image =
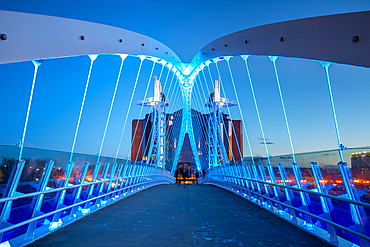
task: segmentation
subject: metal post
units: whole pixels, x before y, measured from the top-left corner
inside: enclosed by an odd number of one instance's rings
[[[45,167],[41,177],[40,180],[38,188],[36,192],[46,191],[47,187],[47,183],[48,183],[51,172],[54,165],[54,161],[51,160],[45,164]],[[30,209],[31,213],[29,217],[29,219],[36,217],[41,214],[40,213],[41,207],[44,196],[44,194],[37,195],[39,196],[34,197],[30,206]],[[32,221],[28,226],[27,231],[25,236],[25,240],[33,239],[34,237],[34,232],[36,228],[37,221]]]
[[[85,162],[82,167],[78,181],[78,185],[79,183],[80,185],[84,183],[86,175],[88,170],[89,164],[89,162]],[[73,197],[72,204],[82,201],[80,198],[81,193],[82,189],[82,185],[81,187],[75,188],[73,193]],[[73,207],[71,210],[69,217],[71,219],[75,218],[77,209],[77,207]]]
[[[21,161],[16,161],[11,174],[9,178],[4,192],[2,198],[5,198],[14,196],[17,187],[19,182],[19,180],[25,164],[25,160],[19,160]],[[12,205],[12,201],[7,201],[5,202],[0,204],[1,209],[0,228],[4,228],[6,225],[9,218]],[[1,232],[0,237],[1,242],[2,242],[3,234]]]
[[[318,193],[328,194],[320,168],[317,162],[311,162],[311,166],[315,181]],[[320,196],[321,205],[323,210],[324,216],[327,220],[333,221],[332,215],[333,209],[334,209],[330,199],[322,196]],[[330,224],[326,224],[328,235],[330,240],[333,244],[337,245],[339,244],[336,232],[335,227]]]
[[[71,163],[70,160],[67,164],[64,174],[63,179],[64,179],[63,182],[62,187],[64,188],[68,187],[70,177],[75,163],[72,161]],[[55,198],[55,208],[56,210],[62,208],[64,205],[64,201],[66,193],[67,190],[63,190],[58,192]],[[49,230],[51,230],[55,229],[61,225],[62,225],[62,221],[60,220],[61,212],[60,212],[53,214],[53,218],[51,222],[50,223]]]

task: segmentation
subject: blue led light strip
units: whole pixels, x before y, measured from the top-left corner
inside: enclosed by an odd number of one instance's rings
[[[141,69],[143,61],[144,60],[146,56],[142,56],[140,55],[138,56],[140,59],[140,63],[136,78],[133,91],[131,97],[128,109],[126,115],[126,116],[122,130],[119,142],[116,153],[115,158],[115,162],[117,159],[120,148],[123,136],[127,121],[130,110],[132,103],[132,102],[135,92],[137,84]]]
[[[70,163],[72,161],[75,145],[76,140],[79,128],[81,118],[84,106],[84,104],[86,96],[89,83],[92,69],[93,64],[95,60],[98,56],[99,55],[88,55],[90,59],[90,66],[87,80],[84,93],[83,99],[80,110],[79,116],[75,133],[72,147],[71,151],[70,160],[69,159]]]
[[[103,136],[100,147],[98,155],[97,163],[99,163],[101,155],[102,149],[104,142],[107,130],[108,125],[110,120],[111,112],[114,104],[116,93],[121,75],[123,64],[124,61],[127,56],[127,54],[120,54],[121,62],[119,71],[115,87],[114,92],[111,103],[107,119],[104,131]]]
[[[242,123],[246,137],[246,138],[248,145],[252,161],[253,165],[254,163],[254,159],[250,143],[248,133],[246,128],[244,118],[241,109],[240,103],[237,92],[234,79],[229,62],[229,59],[226,59],[227,64],[231,79],[234,91],[237,101],[238,107],[240,114],[240,115],[242,119]],[[238,143],[238,147],[239,149],[239,145]],[[234,131],[235,133],[235,130]]]
[[[24,142],[27,128],[29,116],[31,106],[33,97],[34,88],[37,75],[38,69],[41,64],[41,63],[36,61],[32,61],[34,65],[34,72],[32,85],[30,95],[27,111],[24,128],[22,138],[20,144],[19,142],[20,149],[19,156],[18,160],[21,161],[24,146]]]
[[[296,162],[294,151],[289,127],[286,113],[284,104],[283,97],[281,89],[278,75],[276,65],[276,59],[279,57],[275,56],[269,56],[269,59],[272,61],[274,69],[276,80],[279,92],[280,99],[284,116],[285,121],[288,135],[291,149],[293,161],[293,163],[297,163]]]

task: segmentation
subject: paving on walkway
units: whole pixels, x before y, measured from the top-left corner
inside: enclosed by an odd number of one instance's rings
[[[32,243],[28,246],[138,246],[283,246],[287,247],[304,246],[331,246],[248,201],[223,189],[209,185],[186,185],[185,187],[176,185],[161,185],[143,191],[119,201],[85,217]]]

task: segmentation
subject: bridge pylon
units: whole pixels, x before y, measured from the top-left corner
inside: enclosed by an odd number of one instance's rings
[[[148,99],[138,101],[138,105],[142,105],[146,107],[150,107],[153,108],[153,112],[151,116],[152,125],[150,145],[146,162],[148,164],[154,164],[155,166],[163,168],[165,164],[165,144],[166,136],[165,132],[166,124],[166,120],[165,107],[169,107],[169,101],[166,102],[165,96],[162,92],[160,81],[154,76],[155,80],[154,87],[154,97],[146,98]]]
[[[220,97],[220,81],[216,80],[214,84],[213,92],[210,96],[209,100],[207,101],[206,105],[210,110],[208,121],[208,131],[209,141],[208,146],[209,164],[209,168],[220,166],[228,163],[227,155],[224,143],[222,138],[224,133],[222,123],[222,115],[221,108],[236,106],[237,104],[233,102],[228,99]]]

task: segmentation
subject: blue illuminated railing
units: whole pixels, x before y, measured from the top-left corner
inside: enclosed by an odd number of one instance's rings
[[[33,241],[88,214],[98,210],[107,205],[115,202],[137,192],[159,184],[163,184],[174,183],[174,179],[169,172],[163,169],[138,162],[134,164],[129,163],[123,164],[119,164],[114,163],[111,168],[109,178],[106,178],[109,166],[109,162],[105,164],[99,177],[100,163],[96,164],[91,178],[86,177],[89,163],[85,162],[81,169],[78,173],[80,174],[76,185],[70,184],[73,165],[74,162],[69,163],[65,170],[63,180],[59,188],[52,188],[47,186],[50,182],[49,178],[54,162],[52,160],[46,163],[44,170],[38,184],[38,189],[34,192],[19,195],[15,190],[22,183],[18,184],[23,169],[26,161],[22,160],[14,166],[12,174],[0,200],[1,214],[1,224],[0,228],[1,246],[17,246],[24,245]]]
[[[199,180],[199,183],[210,184],[221,187],[239,195],[294,224],[318,236],[335,245],[346,244],[364,246],[369,246],[370,237],[368,233],[370,229],[365,212],[370,212],[370,204],[364,202],[347,199],[343,197],[335,196],[310,190],[298,188],[298,186],[288,186],[281,183],[274,183],[270,181],[262,181],[248,176],[249,165],[238,165],[236,166],[224,166],[211,169],[208,171],[205,177]],[[359,224],[353,214],[361,214],[362,227],[358,227]],[[304,206],[300,197],[305,197],[309,204]]]

